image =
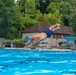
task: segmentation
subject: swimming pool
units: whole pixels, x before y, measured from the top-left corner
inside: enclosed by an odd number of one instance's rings
[[[76,75],[76,52],[74,51],[67,51],[69,52],[63,51],[53,51],[47,50],[49,51],[45,50],[31,50],[15,49],[10,49],[12,50],[8,49],[0,49],[0,75]]]

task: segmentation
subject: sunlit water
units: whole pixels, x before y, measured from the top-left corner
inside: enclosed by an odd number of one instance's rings
[[[64,52],[66,51],[46,51],[48,50],[44,51],[40,50],[42,51],[36,50],[29,50],[13,49],[0,49],[0,75],[76,75],[76,52],[74,51]]]

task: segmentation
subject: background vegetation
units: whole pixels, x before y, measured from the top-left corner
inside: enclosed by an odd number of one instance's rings
[[[21,38],[21,31],[22,31],[27,28],[37,23],[44,23],[51,24],[60,23],[62,25],[68,26],[72,26],[74,31],[73,31],[72,35],[76,35],[76,0],[16,0],[18,1],[10,0],[0,0],[0,37],[8,39],[17,39]]]

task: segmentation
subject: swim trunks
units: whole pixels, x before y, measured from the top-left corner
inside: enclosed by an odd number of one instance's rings
[[[41,31],[47,34],[47,37],[50,37],[53,33],[53,31],[49,29],[48,29]]]

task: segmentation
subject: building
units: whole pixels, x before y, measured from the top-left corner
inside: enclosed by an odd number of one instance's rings
[[[53,46],[57,47],[59,42],[66,40],[63,38],[66,37],[70,35],[72,31],[72,28],[67,26],[61,26],[60,29],[55,31],[53,35],[49,38],[45,39],[44,42],[48,42],[51,48],[51,46]],[[22,38],[29,37],[30,38],[34,35],[39,33],[43,30],[47,29],[52,25],[46,24],[38,24],[34,25],[31,27],[27,29],[22,32]]]

